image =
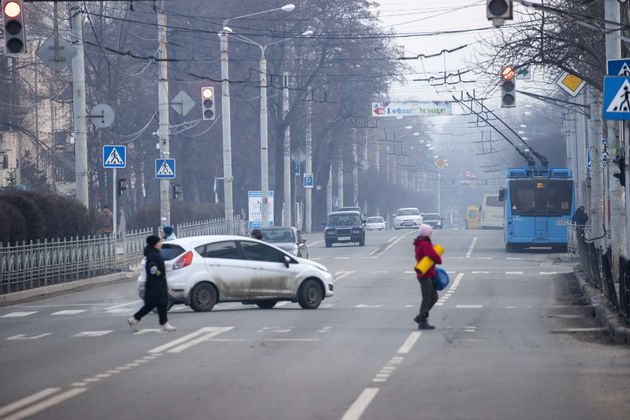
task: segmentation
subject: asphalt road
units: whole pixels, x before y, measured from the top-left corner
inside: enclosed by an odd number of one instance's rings
[[[0,419],[146,419],[538,419],[630,419],[630,348],[610,345],[574,288],[570,264],[561,262],[556,254],[507,254],[503,249],[500,231],[436,231],[433,240],[446,248],[444,265],[451,277],[450,288],[440,293],[440,300],[430,317],[437,330],[418,332],[414,321],[421,295],[413,271],[412,231],[370,232],[366,247],[342,246],[325,249],[319,235],[309,236],[310,255],[336,275],[335,296],[323,302],[319,310],[306,311],[291,303],[268,310],[237,304],[220,304],[211,313],[195,313],[182,305],[168,315],[177,332],[159,333],[156,314],[142,320],[140,333],[132,333],[125,321],[139,306],[134,282],[119,283],[17,305],[0,307]]]

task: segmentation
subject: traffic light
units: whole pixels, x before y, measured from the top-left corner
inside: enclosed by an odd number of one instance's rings
[[[486,0],[487,6],[487,19],[493,21],[493,25],[497,27],[503,25],[504,21],[513,19],[513,0]]]
[[[116,180],[117,185],[116,189],[117,193],[118,198],[119,197],[121,196],[123,191],[127,190],[126,179],[127,178],[120,178]]]
[[[502,79],[501,84],[502,93],[501,100],[501,106],[504,108],[510,108],[515,107],[516,91],[516,69],[512,66],[507,66],[502,69],[501,76]]]
[[[181,184],[173,184],[172,187],[172,191],[173,199],[176,200],[181,196]]]
[[[625,187],[625,157],[623,156],[617,155],[613,161],[618,167],[620,172],[618,173],[613,174],[613,176],[619,180],[621,186]]]
[[[22,0],[2,0],[3,24],[5,43],[5,49],[7,54],[22,54],[27,52],[26,43],[23,14]]]
[[[214,87],[202,87],[201,90],[202,112],[202,120],[214,120],[216,115],[215,110],[215,106]]]

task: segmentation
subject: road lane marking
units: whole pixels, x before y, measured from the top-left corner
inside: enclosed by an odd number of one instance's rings
[[[474,237],[468,250],[465,255],[465,258],[470,258],[477,242],[478,241],[478,237]]]
[[[508,275],[522,275],[525,273],[522,271],[506,271],[505,274]]]
[[[204,327],[190,334],[155,348],[148,351],[148,353],[160,353],[164,351],[171,353],[179,353],[187,349],[233,329],[235,327]]]
[[[1,318],[15,318],[28,316],[34,314],[38,312],[39,311],[25,311],[23,312],[14,312],[3,315]]]
[[[553,333],[571,333],[592,332],[607,332],[606,328],[600,327],[597,327],[593,328],[573,328],[554,330],[550,331]]]
[[[400,237],[397,235],[395,236],[394,236],[387,241],[388,244],[397,239],[398,238]]]
[[[48,388],[41,391],[16,401],[7,405],[0,407],[0,416],[3,416],[9,413],[29,405],[37,401],[45,398],[60,391],[62,388]]]
[[[71,388],[65,391],[52,396],[47,399],[22,410],[16,412],[9,416],[4,418],[3,420],[18,420],[32,416],[54,406],[79,395],[88,390],[87,388],[81,387],[74,387],[76,388]]]
[[[63,310],[52,313],[51,314],[51,315],[56,316],[73,315],[76,315],[82,313],[87,312],[87,310]]]
[[[555,272],[541,272],[538,274],[543,275],[556,275],[559,273]]]
[[[105,312],[109,314],[127,313],[131,313],[134,312],[134,308],[115,308],[117,309],[106,310]]]
[[[478,260],[491,260],[494,258],[492,257],[477,257]]]
[[[355,271],[340,271],[337,276],[333,279],[333,284],[334,284],[340,280],[350,275],[355,273]]]
[[[286,342],[317,342],[321,341],[319,339],[305,338],[272,338],[270,339],[265,339],[262,341]]]
[[[141,301],[143,300],[138,300],[134,301],[122,304],[115,305],[110,307],[104,308],[104,311],[109,311],[121,308],[127,306],[136,305],[143,302]]]
[[[319,240],[319,241],[314,242],[310,244],[310,246],[314,246],[324,242],[323,240]]]
[[[510,260],[521,260],[524,258],[520,257],[508,257],[505,259]]]
[[[365,388],[361,394],[357,398],[343,416],[341,420],[358,420],[378,393],[380,389],[378,388]]]
[[[34,336],[28,336],[24,334],[20,334],[16,335],[6,338],[6,340],[35,340],[51,335],[51,333],[44,333]]]
[[[409,271],[404,271],[404,274],[414,274],[415,272],[416,271],[412,271],[408,270]]]
[[[372,382],[377,382],[382,383],[387,382],[387,379],[381,378],[374,378],[373,377]]]
[[[142,335],[148,333],[160,333],[162,332],[161,329],[143,329],[141,330],[132,334],[135,335]]]
[[[516,309],[516,306],[507,306],[504,308],[509,309]]]
[[[483,305],[456,305],[456,309],[479,309],[483,307]]]
[[[408,354],[422,334],[423,333],[419,331],[415,331],[411,333],[401,347],[398,349],[397,354]]]
[[[350,260],[350,257],[335,257],[332,259],[337,260]]]
[[[274,306],[277,307],[282,307],[287,305],[292,302],[288,301],[283,301],[278,303]]]
[[[71,337],[100,337],[109,334],[113,332],[113,330],[104,330],[102,331],[84,331],[77,334],[72,335]]]
[[[409,232],[409,233],[404,234],[399,237],[395,240],[391,240],[389,244],[382,252],[378,253],[378,256],[381,256],[390,249],[394,246],[402,239],[409,235],[409,234],[413,232]]]
[[[489,274],[489,272],[487,271],[472,271],[471,274]]]
[[[448,291],[457,289],[464,275],[464,273],[459,273],[456,277],[452,285],[449,289],[450,290]]]
[[[372,309],[375,308],[379,308],[383,307],[383,304],[370,305],[364,304],[357,304],[359,305],[355,305],[354,308],[368,308]]]

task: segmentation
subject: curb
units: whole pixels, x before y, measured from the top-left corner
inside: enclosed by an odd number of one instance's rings
[[[609,337],[617,344],[621,344],[630,345],[630,328],[621,320],[621,316],[618,312],[614,310],[605,297],[602,292],[592,286],[587,282],[585,273],[576,265],[574,268],[574,274],[584,295],[593,308],[598,322],[607,330]]]
[[[79,280],[32,289],[23,291],[0,295],[0,304],[12,303],[25,300],[41,298],[56,294],[63,292],[70,291],[90,286],[105,284],[125,280],[131,279],[137,276],[136,271],[130,271],[128,272],[122,272],[114,273],[97,277]]]

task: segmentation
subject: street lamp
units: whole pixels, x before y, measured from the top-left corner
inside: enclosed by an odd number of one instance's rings
[[[222,31],[218,33],[220,39],[221,61],[222,97],[222,128],[223,150],[224,206],[225,218],[230,221],[233,216],[233,187],[232,164],[231,125],[229,67],[228,34],[233,32],[228,26],[229,21],[277,11],[292,12],[295,8],[295,4],[287,4],[281,7],[248,14],[223,20],[223,27]]]
[[[261,208],[262,216],[262,226],[267,227],[269,221],[268,200],[269,190],[268,171],[268,121],[267,108],[268,104],[267,97],[267,60],[265,55],[266,49],[270,46],[282,43],[297,38],[294,36],[265,44],[261,44],[243,35],[232,35],[240,41],[259,47],[261,52],[260,63],[260,129],[261,143],[260,147],[261,159],[261,188],[262,204]],[[307,37],[314,35],[312,30],[306,30],[300,36]]]

